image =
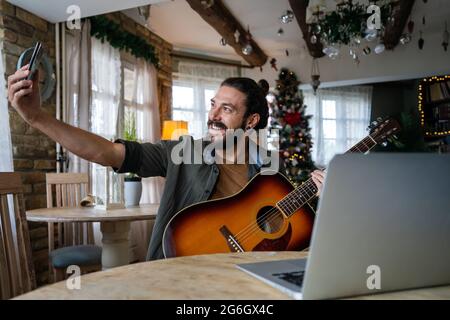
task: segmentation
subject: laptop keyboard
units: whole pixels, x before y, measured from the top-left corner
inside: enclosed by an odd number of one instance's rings
[[[301,287],[303,282],[304,276],[304,271],[292,271],[294,272],[277,273],[271,274],[274,276],[278,278]]]

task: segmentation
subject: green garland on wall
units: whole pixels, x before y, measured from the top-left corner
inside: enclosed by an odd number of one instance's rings
[[[104,42],[105,40],[109,42],[111,46],[120,50],[124,50],[129,52],[136,57],[144,59],[159,68],[159,60],[154,47],[142,38],[122,29],[120,25],[110,20],[103,16],[94,16],[89,18],[91,25],[91,35]]]

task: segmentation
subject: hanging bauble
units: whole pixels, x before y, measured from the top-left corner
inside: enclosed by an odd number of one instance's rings
[[[312,35],[310,40],[312,44],[316,44],[318,40],[316,35],[314,34]]]
[[[285,11],[287,12],[282,13],[284,14],[280,17],[280,21],[284,24],[287,24],[293,21],[294,17],[294,13],[290,10]]]
[[[277,64],[277,60],[274,58],[273,57],[270,61],[271,67],[276,71],[278,71]]]
[[[330,46],[332,45],[328,46],[323,49],[323,53],[329,57],[330,59],[335,60],[339,55],[339,49],[334,46]]]
[[[423,38],[423,35],[421,30],[420,34],[420,38],[418,42],[418,46],[421,51],[424,47],[425,41]]]
[[[412,39],[410,34],[408,33],[404,33],[406,34],[403,34],[400,38],[399,42],[403,45],[405,45],[411,42],[411,38]]]
[[[253,52],[253,48],[250,43],[247,43],[242,49],[242,53],[245,55],[249,55]]]
[[[298,125],[297,124],[300,122],[301,118],[301,114],[298,112],[291,112],[286,114],[285,119],[286,123],[292,126]]]
[[[374,51],[376,54],[380,54],[384,52],[385,51],[385,47],[384,43],[379,43],[374,49]]]
[[[370,42],[376,39],[378,35],[378,30],[376,29],[367,29],[365,33],[365,39]]]
[[[411,35],[413,33],[415,24],[414,21],[410,20],[408,24],[408,31]]]
[[[449,33],[447,29],[447,21],[445,24],[445,29],[443,35],[443,41],[442,46],[443,46],[445,51],[449,50],[448,49],[449,41]]]

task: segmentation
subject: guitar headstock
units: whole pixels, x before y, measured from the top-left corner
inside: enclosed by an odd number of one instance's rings
[[[379,144],[385,142],[388,138],[401,130],[400,125],[397,120],[392,118],[384,119],[380,118],[373,122],[369,127],[371,137]]]

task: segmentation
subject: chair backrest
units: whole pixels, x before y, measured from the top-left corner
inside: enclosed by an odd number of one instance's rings
[[[36,288],[36,278],[32,258],[30,238],[26,218],[22,184],[20,174],[16,173],[7,173],[1,172],[0,175],[0,272],[0,299],[7,299],[32,290]]]
[[[89,192],[89,178],[87,173],[46,173],[47,200],[47,207],[74,207],[79,206],[80,202]],[[57,239],[55,235],[54,223],[49,223],[49,252],[56,248],[75,245],[89,244],[93,244],[94,240],[92,223],[57,223]],[[55,243],[56,238],[58,243]]]

